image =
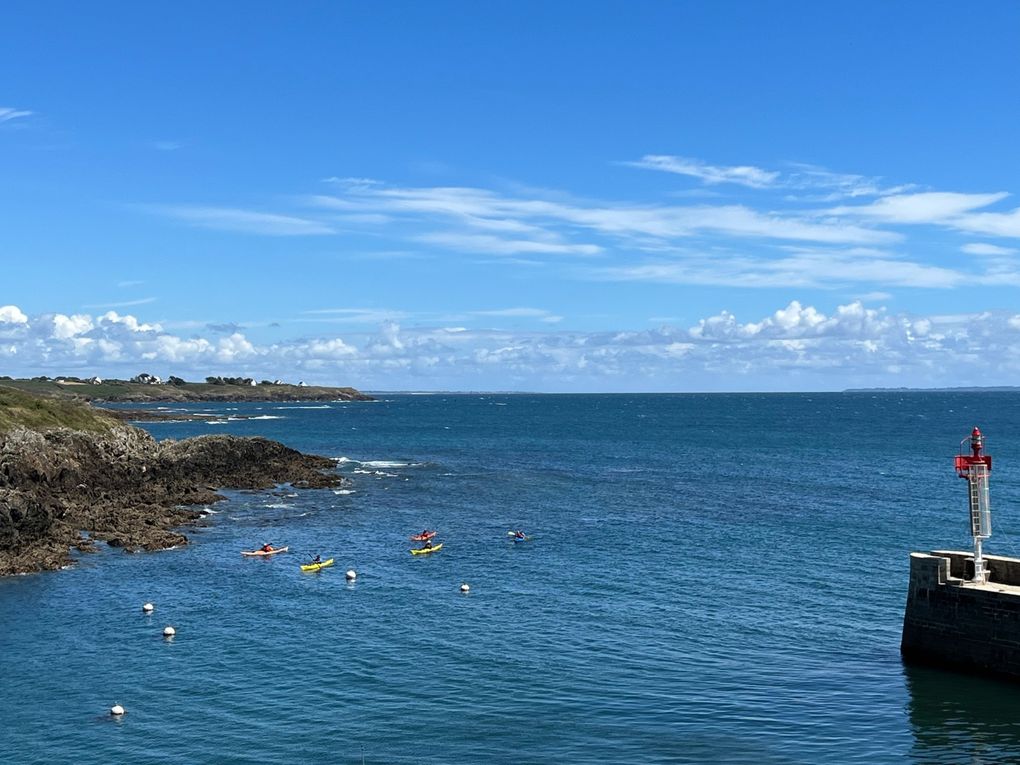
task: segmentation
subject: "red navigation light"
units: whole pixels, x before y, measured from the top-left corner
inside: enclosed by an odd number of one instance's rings
[[[979,464],[985,464],[989,473],[992,468],[992,459],[990,455],[981,455],[984,445],[984,438],[978,427],[974,427],[970,436],[962,440],[960,452],[955,458],[955,468],[960,478],[969,478],[972,466]],[[971,451],[970,455],[964,453],[964,444],[968,444]]]

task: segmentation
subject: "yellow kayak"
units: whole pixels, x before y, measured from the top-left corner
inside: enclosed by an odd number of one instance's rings
[[[330,558],[319,563],[313,563],[305,565],[301,565],[300,569],[305,572],[316,572],[327,567],[333,566],[334,562],[334,558]]]
[[[431,553],[439,550],[443,547],[443,543],[439,543],[429,548],[421,548],[411,549],[410,552],[413,555],[419,555]]]

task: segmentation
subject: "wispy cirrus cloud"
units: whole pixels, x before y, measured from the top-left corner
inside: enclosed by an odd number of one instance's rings
[[[298,236],[334,234],[335,230],[325,222],[309,218],[226,207],[187,205],[147,205],[142,207],[149,212],[178,220],[191,225],[206,228],[241,233],[275,236]]]
[[[973,281],[973,277],[953,269],[898,259],[890,255],[876,257],[862,254],[858,251],[819,250],[798,252],[777,257],[757,257],[750,255],[735,255],[724,258],[690,258],[594,268],[584,272],[587,278],[606,281],[624,281],[725,287],[764,288],[790,287],[820,289],[842,288],[856,284],[879,284],[889,286],[940,289],[952,288]],[[1020,273],[1012,278],[1020,285]]]
[[[96,304],[85,304],[83,307],[91,309],[108,309],[132,307],[150,304],[157,301],[157,297],[147,297],[143,298],[130,300]]]
[[[795,192],[813,192],[819,195],[814,201],[833,201],[838,199],[868,196],[880,196],[902,192],[913,188],[912,184],[904,184],[892,187],[883,187],[882,179],[856,174],[835,172],[823,167],[806,163],[784,163],[788,169],[780,170],[769,170],[751,165],[721,166],[710,164],[698,159],[672,155],[645,155],[640,160],[620,163],[627,166],[658,171],[695,178],[707,185],[733,184],[755,189]]]
[[[601,254],[604,248],[593,244],[573,244],[560,241],[550,241],[543,239],[513,239],[481,234],[441,233],[431,233],[418,236],[417,241],[478,254],[506,255],[525,254],[555,254],[588,256]]]
[[[1010,256],[1018,253],[1017,248],[1012,248],[986,243],[969,243],[964,245],[960,249],[965,253],[974,255],[985,256]]]
[[[397,321],[407,318],[408,314],[400,310],[359,307],[332,307],[301,311],[302,320],[309,321],[340,323],[369,324],[377,324],[387,321]]]
[[[431,187],[419,188],[376,187],[349,189],[345,196],[318,195],[306,199],[312,206],[341,210],[369,210],[403,217],[408,223],[457,223],[461,228],[453,234],[464,236],[465,230],[477,232],[529,233],[528,241],[555,242],[560,238],[587,233],[632,240],[639,238],[667,239],[688,238],[707,233],[738,237],[838,243],[879,243],[895,241],[902,237],[897,233],[870,228],[838,219],[819,220],[795,214],[771,211],[762,212],[742,205],[675,205],[566,201],[518,197],[473,187]],[[425,236],[443,236],[450,232],[430,232]],[[594,247],[601,246],[591,241],[580,243]],[[512,237],[502,236],[503,241],[515,241]],[[500,245],[493,239],[490,244],[495,247]]]
[[[10,122],[16,120],[25,118],[34,115],[33,111],[8,107],[0,107],[0,124]]]
[[[732,183],[758,189],[774,187],[781,174],[777,171],[767,171],[761,168],[749,165],[729,166],[712,165],[700,160],[672,155],[645,155],[640,160],[621,163],[628,166],[661,171],[696,178],[708,184]]]
[[[942,228],[946,237],[962,232],[991,237],[1020,237],[1020,210],[1001,212],[986,209],[1005,200],[1006,192],[978,193],[919,191],[911,184],[888,185],[879,177],[835,172],[810,164],[788,164],[783,170],[768,170],[751,165],[724,166],[671,155],[646,155],[641,161],[623,164],[694,177],[723,195],[727,183],[760,190],[762,202],[718,200],[669,198],[640,201],[577,197],[562,191],[505,184],[499,189],[474,186],[395,186],[373,178],[327,177],[332,193],[311,195],[292,200],[297,211],[284,214],[197,205],[166,205],[148,209],[194,226],[272,236],[350,234],[383,243],[377,256],[368,248],[347,258],[385,258],[395,251],[433,259],[463,254],[511,265],[547,265],[560,276],[590,278],[599,273],[633,281],[745,287],[836,288],[883,292],[895,287],[947,289],[967,284],[1016,284],[1020,279],[1020,266],[1002,259],[984,259],[978,271],[915,248],[913,229],[924,226]],[[600,259],[598,269],[583,259]]]
[[[950,192],[918,192],[920,193],[889,195],[865,205],[850,205],[831,208],[823,212],[829,215],[868,218],[896,224],[915,224],[932,223],[959,226],[962,216],[975,210],[986,207],[1009,196],[1007,192],[969,194]]]
[[[518,318],[535,319],[542,322],[551,324],[562,322],[564,317],[555,314],[545,309],[526,307],[516,307],[514,308],[495,309],[472,311],[469,315],[481,317],[497,317]]]

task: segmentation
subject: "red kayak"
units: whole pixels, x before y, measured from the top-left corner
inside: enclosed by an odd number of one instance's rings
[[[436,530],[428,530],[423,533],[414,535],[410,537],[410,540],[415,541],[426,541],[436,536],[437,532]]]

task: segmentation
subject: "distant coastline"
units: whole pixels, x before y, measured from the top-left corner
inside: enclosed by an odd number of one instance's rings
[[[890,388],[863,388],[845,389],[842,393],[920,393],[943,392],[970,393],[993,392],[1020,392],[1020,386],[962,386],[957,387],[913,388],[908,387]]]
[[[173,376],[166,382],[155,376],[143,374],[131,380],[66,377],[38,377],[27,379],[0,377],[0,385],[16,389],[31,394],[101,403],[163,403],[203,401],[212,402],[277,401],[370,401],[375,399],[351,387],[335,387],[285,383],[279,380],[258,382],[249,378],[206,378],[207,382],[190,382]]]

